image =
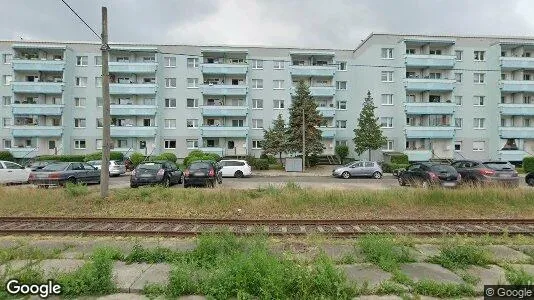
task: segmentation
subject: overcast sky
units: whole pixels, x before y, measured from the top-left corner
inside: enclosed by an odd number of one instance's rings
[[[287,46],[352,49],[371,32],[442,34],[446,33],[459,34],[512,35],[534,36],[534,1],[528,0],[255,0],[65,0],[100,34],[101,6],[108,6],[110,42],[164,43],[171,44],[217,44]],[[4,16],[0,20],[0,39],[50,40],[97,41],[95,37],[60,0],[14,0],[3,3]]]

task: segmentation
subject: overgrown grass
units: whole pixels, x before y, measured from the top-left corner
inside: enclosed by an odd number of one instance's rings
[[[399,269],[401,263],[413,262],[414,260],[410,255],[408,248],[395,242],[391,236],[385,235],[367,235],[358,240],[358,242],[363,252],[369,261],[375,264],[385,271],[391,272]]]
[[[508,282],[512,285],[534,285],[534,276],[529,274],[523,269],[513,268],[509,266],[505,267],[505,275]]]
[[[485,266],[491,263],[492,261],[489,253],[482,248],[474,245],[446,245],[441,249],[441,253],[437,256],[431,257],[428,262],[438,264],[448,269],[454,270],[457,269],[467,269],[470,265]]]
[[[58,258],[60,253],[65,249],[61,248],[51,249],[43,249],[32,247],[21,246],[21,247],[4,248],[0,248],[0,265],[8,261],[13,260],[36,260],[51,259]]]
[[[413,286],[413,292],[420,295],[431,296],[436,297],[445,298],[465,296],[475,296],[476,293],[472,287],[468,285],[462,284],[441,283],[433,281],[426,280],[416,282]]]
[[[90,192],[86,184],[82,183],[76,183],[76,184],[69,182],[67,182],[65,186],[64,190],[67,195],[71,197],[76,197],[81,196],[88,195]]]
[[[16,270],[12,270],[7,264],[4,273],[0,273],[0,281],[3,285],[0,285],[0,299],[20,299],[20,296],[13,296],[7,293],[6,286],[5,284],[9,279],[14,278],[18,279],[21,284],[31,284],[44,282],[45,279],[41,270],[31,263],[20,269]]]

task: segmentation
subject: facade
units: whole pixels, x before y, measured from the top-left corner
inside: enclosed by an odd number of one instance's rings
[[[195,148],[225,156],[260,155],[263,132],[280,113],[287,119],[296,81],[305,80],[326,121],[321,128],[326,155],[333,154],[335,145],[347,143],[354,158],[353,132],[366,92],[371,90],[387,142],[382,150],[373,152],[373,158],[380,160],[384,151],[406,152],[411,160],[443,158],[495,159],[517,161],[534,152],[534,39],[502,37],[429,36],[386,34],[372,34],[354,50],[211,46],[112,44],[110,55],[110,83],[113,150],[128,154],[139,152],[148,155],[170,151],[182,158]],[[102,144],[101,57],[99,44],[78,42],[43,42],[1,41],[0,46],[0,97],[0,150],[9,150],[19,159],[48,154],[82,154],[100,151]]]

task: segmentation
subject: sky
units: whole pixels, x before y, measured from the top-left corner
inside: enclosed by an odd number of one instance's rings
[[[293,46],[297,47],[353,49],[372,32],[389,33],[534,36],[534,1],[530,0],[141,0],[64,0],[74,8],[97,33],[101,32],[101,6],[108,7],[109,33],[110,42],[124,42],[166,44],[237,45]],[[0,20],[0,39],[61,41],[98,41],[96,36],[69,10],[61,0],[16,0],[3,3],[4,16]]]

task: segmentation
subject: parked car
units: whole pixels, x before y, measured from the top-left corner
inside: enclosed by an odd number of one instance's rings
[[[203,160],[199,161],[196,161],[190,164],[190,165],[184,172],[184,187],[186,188],[192,186],[204,186],[214,188],[217,183],[222,184],[222,167],[217,163],[213,161],[208,161]]]
[[[51,163],[39,170],[32,172],[29,177],[29,183],[41,186],[54,186],[52,185],[64,186],[67,182],[76,183],[100,183],[100,171],[88,163],[76,162],[58,162],[54,163]]]
[[[531,172],[527,174],[525,178],[525,182],[530,186],[534,186],[534,172]]]
[[[465,160],[459,160],[461,161],[456,161],[451,164],[461,175],[464,183],[477,184],[500,184],[514,186],[518,186],[519,182],[519,178],[514,166],[508,162],[504,161],[487,161]]]
[[[28,165],[28,168],[30,168],[32,172],[33,171],[39,170],[52,163],[54,163],[57,161],[34,161]]]
[[[31,170],[20,165],[9,161],[0,161],[0,184],[23,183],[27,183],[31,172]]]
[[[418,162],[410,164],[406,170],[399,171],[398,175],[398,181],[401,186],[409,185],[414,186],[420,186],[426,188],[431,186],[454,187],[458,186],[461,181],[462,177],[456,170],[455,168],[450,165],[436,162]]]
[[[355,161],[340,167],[336,168],[332,171],[332,176],[347,179],[351,177],[371,177],[377,179],[382,179],[383,173],[381,166],[377,162],[373,161]]]
[[[119,176],[126,173],[126,167],[124,163],[125,162],[114,160],[110,160],[109,171],[110,176]],[[95,160],[87,162],[92,165],[99,170],[101,170],[102,165],[102,161],[100,160]]]
[[[130,179],[130,186],[133,188],[144,185],[162,184],[163,186],[168,187],[174,184],[181,184],[183,181],[183,172],[173,163],[169,161],[153,161],[151,162],[144,162],[138,165],[132,172]]]
[[[223,178],[224,177],[233,177],[240,178],[252,175],[251,166],[244,160],[220,160],[219,164],[221,168]]]

